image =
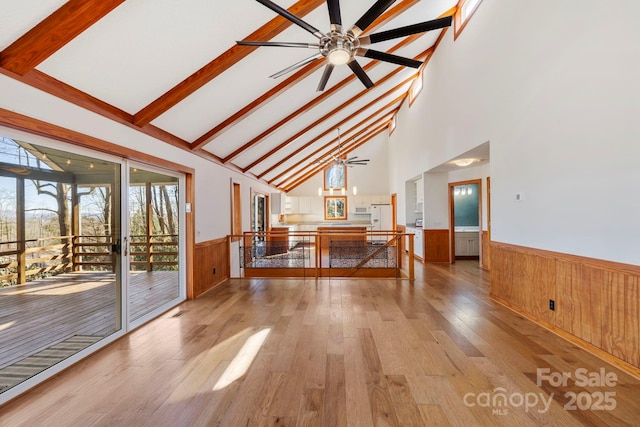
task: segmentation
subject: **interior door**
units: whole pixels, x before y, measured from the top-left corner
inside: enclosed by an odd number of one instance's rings
[[[175,304],[175,300],[185,299],[184,270],[183,266],[184,252],[183,232],[184,226],[184,177],[164,171],[130,163],[128,167],[128,225],[125,237],[125,250],[129,324],[134,327]]]
[[[252,193],[252,212],[251,231],[255,232],[253,239],[254,257],[259,257],[265,255],[266,245],[266,235],[264,234],[267,230],[266,196],[259,193]]]

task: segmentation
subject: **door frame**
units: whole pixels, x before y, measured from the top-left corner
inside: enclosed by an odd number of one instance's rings
[[[122,190],[121,199],[121,241],[124,242],[121,258],[123,325],[125,325],[125,332],[131,331],[187,299],[187,281],[186,268],[187,264],[186,249],[187,245],[186,238],[186,178],[185,174],[177,172],[160,167],[138,162],[134,160],[123,159],[121,169],[122,189],[127,188],[126,192]],[[129,289],[130,257],[130,221],[129,204],[130,170],[133,168],[139,169],[172,177],[178,179],[178,271],[179,275],[178,292],[178,297],[158,307],[137,319],[131,320],[128,301]]]
[[[482,178],[470,180],[453,182],[448,183],[448,196],[449,218],[449,245],[450,249],[449,258],[449,263],[451,264],[455,263],[455,220],[454,197],[454,187],[462,185],[477,184],[478,186],[478,212],[479,232],[478,230],[479,238],[479,261],[481,266],[482,254],[482,223],[483,219],[482,214]]]
[[[195,169],[187,166],[116,144],[79,132],[21,115],[19,121],[8,120],[6,114],[0,114],[0,132],[3,136],[22,140],[35,144],[76,153],[120,164],[122,169],[126,168],[122,160],[134,160],[146,166],[157,167],[184,174],[184,202],[190,206],[190,211],[184,219],[185,233],[184,237],[185,245],[184,254],[185,260],[184,269],[187,298],[194,298],[194,270],[193,263],[195,247]],[[47,369],[0,394],[0,405],[18,396],[28,390],[63,371],[93,353],[115,341],[128,333],[127,325],[123,323],[118,331],[93,344]],[[122,181],[122,170],[120,176]]]

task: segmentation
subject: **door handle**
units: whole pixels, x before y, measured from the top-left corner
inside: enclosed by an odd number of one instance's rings
[[[115,254],[120,254],[121,252],[122,247],[121,246],[121,240],[117,238],[116,243],[115,243],[111,245],[111,252]]]

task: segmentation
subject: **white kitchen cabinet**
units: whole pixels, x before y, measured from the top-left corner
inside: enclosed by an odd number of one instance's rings
[[[455,232],[455,256],[479,256],[479,233],[475,232]]]
[[[383,195],[374,195],[370,196],[371,198],[371,204],[390,204],[391,202],[391,196],[387,194]]]
[[[415,207],[415,212],[423,212],[424,198],[424,188],[423,179],[419,179],[415,181],[416,200]]]
[[[356,207],[362,208],[366,208],[370,206],[371,204],[371,196],[365,195],[355,195],[357,196],[352,196],[352,200],[354,211]]]
[[[297,213],[298,213],[299,208],[298,203],[298,197],[290,196],[286,196],[285,199],[285,206],[284,213],[290,214]]]
[[[414,255],[423,258],[424,254],[423,248],[424,244],[423,229],[421,228],[406,227],[406,233],[414,233],[413,239],[414,245]],[[408,241],[407,243],[407,250],[408,248]]]
[[[418,203],[423,203],[424,199],[424,186],[423,179],[419,179],[415,181],[416,187],[416,199]]]
[[[414,254],[419,257],[422,258],[424,257],[424,253],[423,248],[424,243],[423,232],[422,228],[416,228],[416,233],[414,237]]]

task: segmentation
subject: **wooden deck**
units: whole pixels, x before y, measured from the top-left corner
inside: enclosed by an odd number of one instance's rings
[[[268,425],[367,426],[379,425],[398,426],[638,426],[640,381],[491,300],[488,295],[489,274],[477,268],[478,262],[462,261],[452,265],[417,264],[415,281],[384,279],[233,279],[192,301],[188,301],[80,362],[51,380],[0,408],[0,425],[57,426],[251,426]],[[616,375],[615,385],[577,385],[574,376],[565,385],[537,384],[537,369],[557,374],[579,370],[598,374],[602,371]],[[487,406],[498,389],[518,405],[518,396],[549,400],[548,407],[539,402],[531,408],[520,405]],[[582,397],[577,404],[596,403],[600,394],[609,393],[616,406],[600,410],[572,407],[570,392]]]
[[[48,348],[73,336],[104,337],[117,331],[116,315],[118,306],[114,274],[101,272],[72,272],[30,282],[24,285],[0,288],[0,369],[12,365],[28,356]],[[177,297],[178,293],[178,272],[131,272],[130,299],[132,319],[136,319],[156,307]]]

